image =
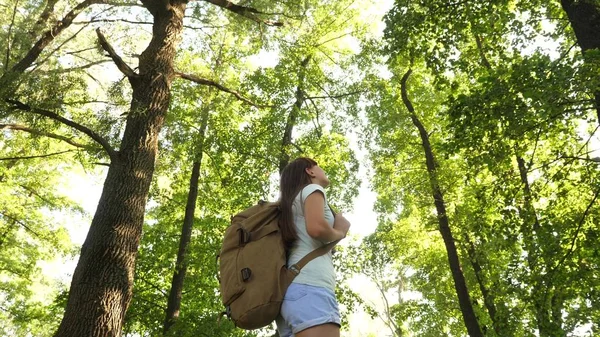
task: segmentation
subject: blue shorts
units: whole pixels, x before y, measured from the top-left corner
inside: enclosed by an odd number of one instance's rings
[[[280,337],[290,337],[303,330],[316,326],[328,323],[332,323],[340,326],[340,317],[338,305],[335,295],[331,290],[327,288],[296,283],[292,283],[286,291],[279,316],[276,321],[278,331]]]

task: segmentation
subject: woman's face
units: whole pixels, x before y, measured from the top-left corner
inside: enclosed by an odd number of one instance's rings
[[[311,178],[312,183],[318,184],[325,188],[330,184],[329,180],[324,170],[317,165],[311,167],[306,169],[307,175],[308,173]]]

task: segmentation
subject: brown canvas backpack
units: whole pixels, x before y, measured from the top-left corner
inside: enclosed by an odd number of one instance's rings
[[[279,313],[286,290],[292,281],[305,265],[313,259],[328,252],[337,242],[332,242],[314,250],[292,266],[286,268],[286,254],[278,224],[280,212],[279,203],[262,201],[255,205],[245,210],[232,217],[231,225],[226,230],[221,250],[219,255],[220,289],[222,301],[226,309],[224,313],[232,320],[237,327],[245,329],[257,329],[268,325],[275,320]]]

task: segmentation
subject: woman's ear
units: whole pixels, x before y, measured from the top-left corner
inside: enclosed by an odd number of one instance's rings
[[[311,168],[306,168],[305,171],[311,178],[314,178],[314,173],[313,173]]]

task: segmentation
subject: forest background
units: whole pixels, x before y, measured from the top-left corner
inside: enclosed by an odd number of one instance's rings
[[[485,1],[399,0],[390,3],[362,0],[203,1],[3,0],[0,4],[0,326],[2,336],[272,336],[272,328],[249,332],[236,329],[226,320],[216,323],[221,310],[215,259],[230,216],[261,199],[275,200],[279,171],[291,158],[313,156],[327,172],[333,184],[327,194],[336,208],[349,214],[354,235],[335,252],[345,336],[597,336],[600,330],[600,201],[599,139],[600,113],[600,2],[596,0],[527,1],[515,0]]]

